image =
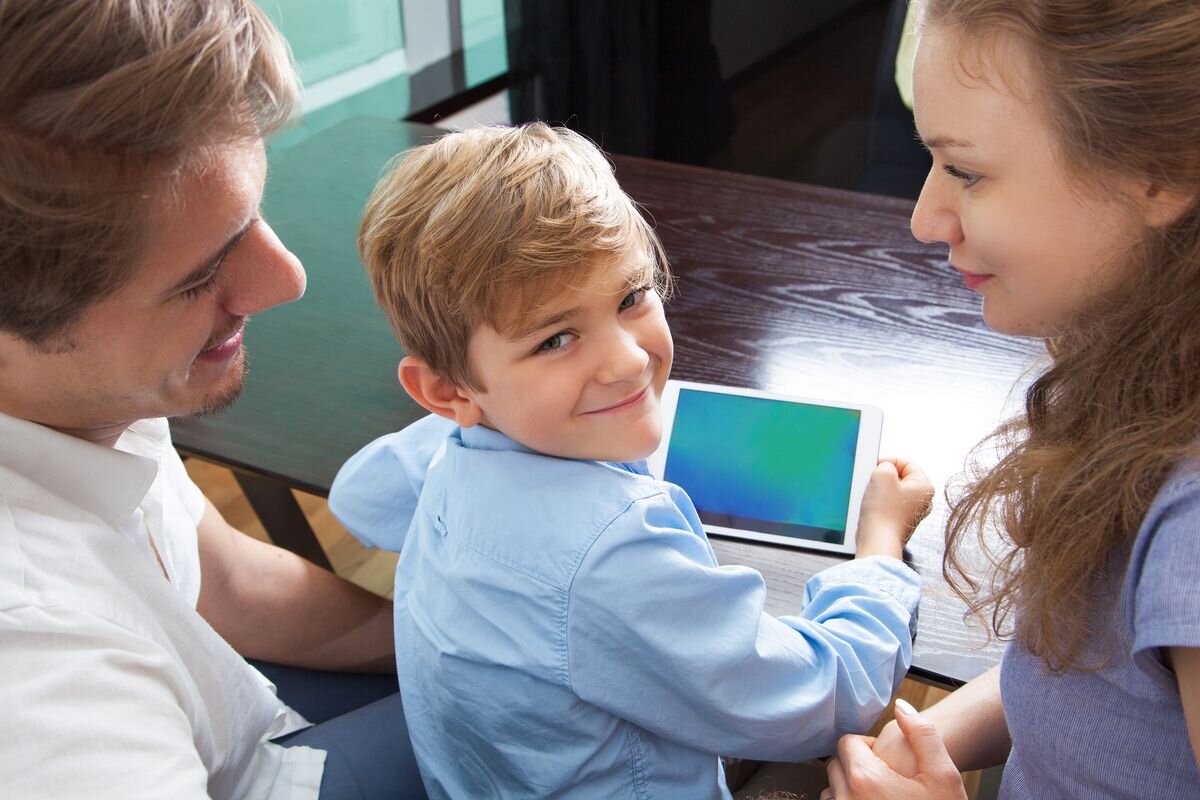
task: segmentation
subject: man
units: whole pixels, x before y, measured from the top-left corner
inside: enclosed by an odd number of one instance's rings
[[[391,604],[288,553],[234,531],[184,473],[163,417],[217,411],[235,400],[245,375],[242,333],[251,315],[303,295],[302,265],[278,240],[259,212],[266,169],[262,140],[294,111],[297,88],[285,45],[262,13],[246,0],[0,0],[0,710],[0,784],[11,797],[423,797],[393,680],[389,697],[313,728],[280,701],[244,657],[320,671],[394,672]]]

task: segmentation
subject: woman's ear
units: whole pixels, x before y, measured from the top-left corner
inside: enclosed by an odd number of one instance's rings
[[[424,360],[413,356],[405,356],[398,365],[398,376],[400,383],[412,399],[430,412],[455,421],[465,429],[479,423],[482,418],[482,411],[474,398],[474,393],[462,390],[453,383],[434,372]]]
[[[1150,184],[1144,188],[1143,209],[1143,218],[1148,226],[1158,228],[1172,224],[1185,214],[1195,204],[1197,197],[1195,192],[1185,192],[1172,189],[1166,189],[1155,184]]]

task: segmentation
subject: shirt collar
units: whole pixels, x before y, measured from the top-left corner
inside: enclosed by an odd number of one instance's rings
[[[465,447],[478,450],[511,451],[530,453],[537,453],[513,440],[503,433],[480,424],[465,428],[459,427],[459,437]]]
[[[478,450],[511,451],[543,455],[513,440],[503,433],[486,427],[480,424],[467,428],[458,427],[458,437],[466,448]],[[636,462],[595,462],[607,464],[624,471],[642,475],[649,475],[645,460]]]
[[[153,483],[158,472],[162,448],[170,440],[166,420],[146,420],[135,423],[123,433],[114,449],[87,441],[32,422],[0,413],[0,464],[38,486],[99,517],[114,527],[121,525],[142,502]]]

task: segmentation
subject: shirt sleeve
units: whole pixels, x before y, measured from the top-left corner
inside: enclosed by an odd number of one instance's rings
[[[360,450],[341,467],[330,490],[329,505],[331,512],[352,534],[366,545],[398,552],[402,547],[429,468],[445,444],[447,437],[458,428],[454,422],[435,415],[429,415],[399,432],[380,437]]]
[[[567,625],[568,672],[573,690],[585,700],[646,729],[704,751],[748,758],[794,761],[830,754],[843,733],[865,731],[883,710],[911,661],[910,620],[920,596],[920,578],[898,560],[879,557],[840,564],[808,580],[804,606],[796,615],[776,618],[764,613],[766,590],[761,574],[746,567],[717,565],[707,540],[695,532],[699,526],[664,494],[638,501],[608,527],[588,552],[572,586]]]
[[[196,749],[177,683],[170,679],[170,660],[153,645],[116,627],[102,631],[66,612],[25,607],[0,612],[0,622],[5,632],[0,644],[0,704],[5,722],[0,728],[0,772],[4,777],[4,795],[30,799],[76,797],[116,798],[207,798],[207,772]]]
[[[1136,662],[1152,679],[1168,680],[1172,691],[1176,692],[1173,679],[1161,664],[1160,649],[1172,647],[1200,647],[1200,574],[1200,478],[1194,478],[1168,484],[1154,503],[1135,544],[1131,565],[1134,574],[1132,587],[1134,638],[1132,651]]]

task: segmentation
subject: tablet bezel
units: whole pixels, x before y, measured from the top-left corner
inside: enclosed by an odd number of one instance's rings
[[[883,411],[875,406],[719,385],[670,379],[666,384],[660,404],[663,416],[662,438],[658,448],[646,461],[652,477],[663,480],[679,396],[681,389],[852,410],[861,412],[846,519],[846,540],[839,544],[703,523],[704,531],[714,535],[772,543],[800,549],[809,549],[853,555],[855,551],[858,520],[861,502],[868,480],[878,461]]]

